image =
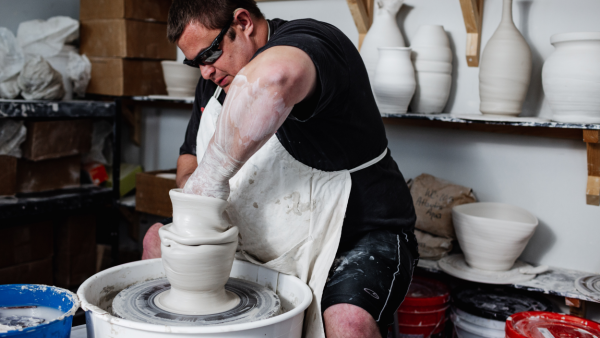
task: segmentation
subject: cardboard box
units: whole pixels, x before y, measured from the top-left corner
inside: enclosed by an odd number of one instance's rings
[[[17,265],[0,269],[0,284],[38,284],[53,285],[52,256],[44,259],[32,262]]]
[[[80,15],[79,19],[83,21],[94,19],[125,19],[150,20],[158,22],[167,22],[168,13],[172,0],[108,0],[80,0]]]
[[[172,217],[172,204],[169,195],[169,190],[177,188],[175,180],[156,176],[156,174],[163,173],[176,173],[176,169],[173,170],[138,173],[136,177],[136,211],[166,217]]]
[[[16,180],[17,162],[17,158],[10,156],[0,155],[0,196],[12,196],[16,194]]]
[[[17,180],[16,184],[18,193],[23,193],[38,192],[58,189],[71,188],[80,186],[80,171],[81,167],[80,160],[80,155],[39,161],[31,161],[23,159],[19,159],[17,163]]]
[[[70,156],[89,152],[91,146],[92,130],[92,121],[86,120],[41,121],[29,122],[26,123],[27,133],[26,140],[21,146],[24,158],[35,161]]]
[[[81,284],[88,278],[96,273],[96,255],[97,251],[96,240],[96,219],[95,215],[77,215],[75,216],[69,216],[64,222],[60,222],[56,229],[54,248],[54,281],[57,286],[69,288]]]
[[[35,223],[21,225],[0,229],[0,268],[3,268],[39,260],[52,256],[54,251],[52,237],[53,239],[53,226],[52,222],[39,222]]]
[[[140,21],[121,19],[98,19],[100,20],[81,21],[80,26],[80,53],[88,56],[157,59],[162,59],[175,60],[177,55],[176,46],[167,40],[167,25],[163,23]]]
[[[160,61],[111,58],[107,58],[89,57],[92,65],[91,79],[87,88],[87,93],[117,96],[134,96],[163,95],[167,94]]]

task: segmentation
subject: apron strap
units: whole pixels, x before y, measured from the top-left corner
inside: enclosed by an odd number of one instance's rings
[[[383,153],[376,158],[373,159],[355,168],[349,170],[349,173],[353,173],[366,168],[377,163],[384,158],[387,153],[387,148],[386,148]]]

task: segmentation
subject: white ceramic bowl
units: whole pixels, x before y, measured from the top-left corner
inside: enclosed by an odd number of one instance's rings
[[[199,68],[192,68],[180,62],[170,61],[162,61],[161,64],[163,69],[163,73],[169,96],[177,96],[181,97],[190,96],[194,96],[196,86],[201,75]]]
[[[453,222],[459,243],[465,255],[465,259],[469,266],[482,270],[503,271],[509,270],[523,251],[534,232],[538,224],[537,218],[525,210],[515,206],[499,203],[481,203],[463,204],[452,208]]]

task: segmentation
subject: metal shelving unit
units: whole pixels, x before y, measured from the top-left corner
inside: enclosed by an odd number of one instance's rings
[[[7,118],[34,121],[44,121],[58,119],[109,119],[113,124],[112,140],[113,163],[112,168],[113,184],[112,188],[104,188],[91,185],[76,188],[51,191],[39,193],[19,194],[14,198],[8,198],[0,200],[0,226],[10,226],[22,219],[34,217],[51,216],[70,211],[110,207],[110,224],[100,230],[108,234],[112,251],[112,260],[114,265],[118,260],[118,217],[117,202],[119,198],[120,156],[121,120],[121,102],[119,98],[112,101],[82,101],[4,100],[0,99],[0,119]]]

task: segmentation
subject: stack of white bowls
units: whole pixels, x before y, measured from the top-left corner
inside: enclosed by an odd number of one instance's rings
[[[184,63],[173,61],[162,61],[161,63],[163,70],[163,74],[169,96],[180,97],[191,97],[195,96],[195,90],[201,75],[199,68],[195,68],[182,64]]]
[[[515,206],[499,203],[482,202],[461,205],[453,208],[452,212],[454,225],[458,241],[464,253],[466,262],[470,267],[483,270],[500,271],[506,271],[510,269],[523,251],[534,232],[538,224],[537,218],[525,210]]]
[[[446,105],[450,93],[452,78],[452,52],[447,34],[442,25],[421,25],[418,29],[411,43],[412,53],[411,58],[414,66],[417,85],[415,93],[411,103],[411,108],[413,113],[441,113]]]

